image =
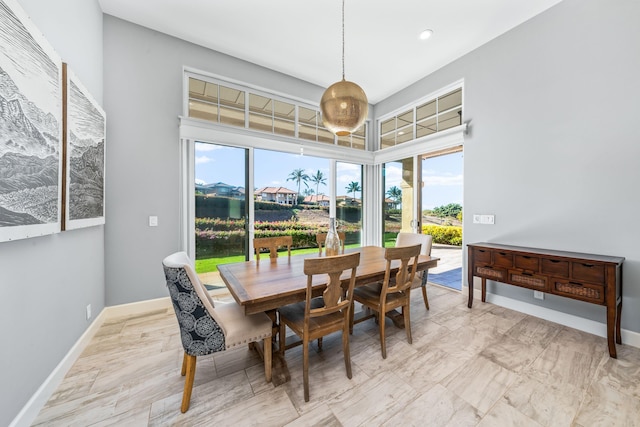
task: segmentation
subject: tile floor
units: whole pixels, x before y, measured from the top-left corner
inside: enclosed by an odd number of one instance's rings
[[[140,315],[106,320],[36,419],[34,425],[59,426],[166,426],[170,425],[351,426],[403,425],[463,426],[640,426],[640,349],[624,345],[618,346],[618,359],[609,359],[605,339],[477,300],[472,310],[466,307],[466,295],[449,289],[429,284],[430,311],[426,312],[419,289],[413,291],[411,308],[413,344],[407,344],[405,333],[387,320],[387,359],[381,358],[376,325],[373,320],[356,325],[351,340],[353,379],[346,378],[339,333],[325,337],[321,353],[313,343],[310,364],[310,403],[303,400],[301,346],[290,350],[285,355],[292,381],[276,387],[266,381],[259,356],[245,348],[198,358],[191,408],[185,415],[179,411],[183,385],[180,369],[183,354],[174,313],[170,308]],[[218,298],[230,298],[220,292]]]

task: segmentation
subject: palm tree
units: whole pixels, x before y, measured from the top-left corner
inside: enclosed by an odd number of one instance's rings
[[[290,173],[288,179],[287,177],[287,181],[294,181],[297,183],[298,189],[297,194],[299,199],[301,195],[300,192],[300,187],[302,182],[305,182],[309,180],[309,176],[305,173],[303,169],[295,169],[294,171]]]
[[[350,182],[346,188],[346,191],[349,193],[353,193],[353,198],[355,202],[355,193],[357,192],[361,192],[362,190],[360,185],[359,182],[353,181],[355,182]]]
[[[319,185],[321,184],[326,185],[326,178],[323,173],[319,170],[318,170],[315,175],[312,175],[309,179],[311,182],[316,184],[316,194],[319,195]]]
[[[402,193],[401,189],[396,186],[392,186],[387,190],[386,195],[391,199],[397,204],[399,203],[402,197]]]

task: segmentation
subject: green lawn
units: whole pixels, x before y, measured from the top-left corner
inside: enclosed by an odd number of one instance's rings
[[[230,256],[228,257],[219,257],[203,259],[197,259],[195,262],[196,273],[202,273],[213,272],[217,271],[217,265],[231,263],[246,261],[244,256]],[[317,248],[307,248],[303,249],[291,249],[291,255],[311,254],[319,252]],[[353,244],[351,245],[346,245],[345,248],[359,247],[359,244]]]

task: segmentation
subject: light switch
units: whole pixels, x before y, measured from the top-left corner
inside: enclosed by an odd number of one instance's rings
[[[150,227],[154,227],[158,226],[158,217],[156,216],[149,216],[149,225]]]
[[[486,224],[494,224],[495,222],[495,216],[493,215],[483,215],[483,217],[481,221],[481,223]]]
[[[478,224],[481,223],[481,217],[483,216],[476,214],[474,214],[473,217],[473,222],[474,224]]]

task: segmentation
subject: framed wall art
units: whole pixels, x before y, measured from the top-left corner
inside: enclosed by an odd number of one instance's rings
[[[99,105],[66,64],[63,64],[65,79],[66,104],[65,141],[65,192],[64,229],[67,230],[104,224],[105,220],[105,143],[106,121],[105,113]]]
[[[39,236],[59,232],[61,228],[62,178],[62,76],[61,59],[15,0],[0,0],[0,242]]]

